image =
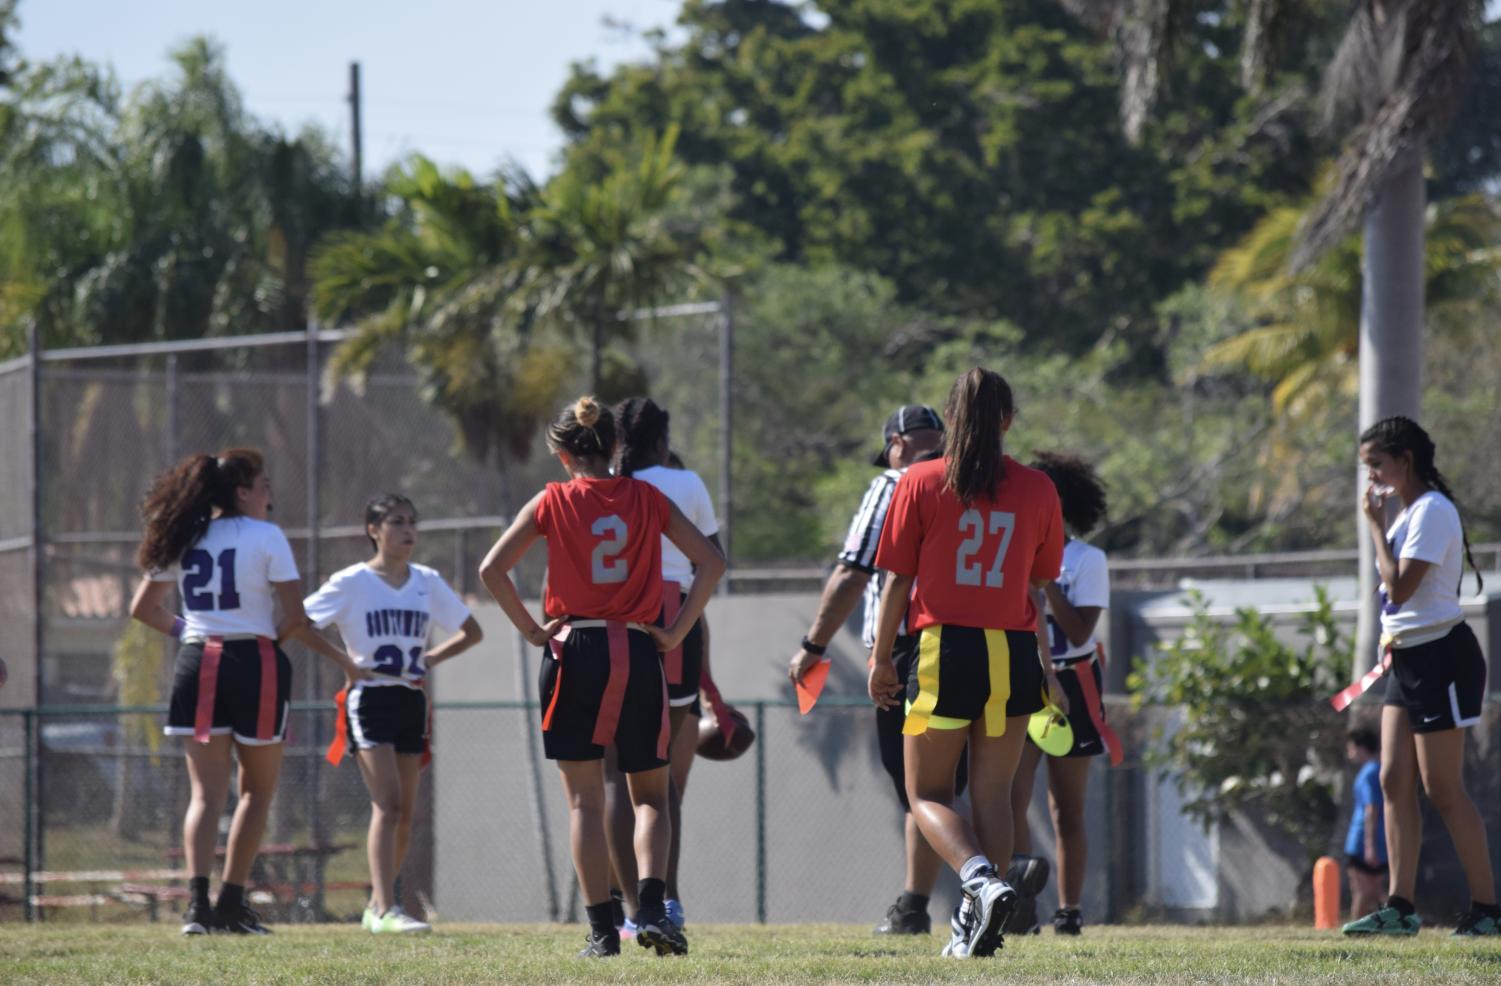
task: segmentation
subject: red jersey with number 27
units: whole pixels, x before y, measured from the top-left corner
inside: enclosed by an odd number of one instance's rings
[[[566,615],[581,619],[600,619],[644,623],[655,622],[662,608],[661,541],[671,517],[671,504],[663,493],[649,483],[626,477],[602,479],[578,478],[566,483],[548,483],[535,511],[535,523],[547,542],[548,568],[543,607],[548,618]]]
[[[967,507],[945,487],[945,459],[914,464],[899,480],[883,527],[876,558],[877,568],[916,578],[907,618],[909,633],[934,624],[1026,631],[1035,629],[1037,614],[1029,593],[1031,579],[1054,579],[1059,575],[1065,538],[1059,498],[1052,482],[1043,472],[1021,465],[1007,455],[1003,478],[992,496],[976,499]]]

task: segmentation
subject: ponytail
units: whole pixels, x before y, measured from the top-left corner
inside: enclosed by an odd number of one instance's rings
[[[1411,455],[1415,476],[1448,499],[1459,513],[1459,503],[1436,466],[1436,446],[1426,431],[1414,421],[1403,416],[1392,416],[1376,422],[1360,435],[1359,443],[1372,445],[1389,456]],[[1461,534],[1465,557],[1477,577],[1477,593],[1484,591],[1483,578],[1474,557],[1461,516]]]
[[[967,506],[976,498],[992,496],[1004,476],[1003,439],[1005,426],[1015,411],[1011,388],[999,374],[981,367],[976,367],[955,379],[945,407],[946,432],[945,443],[945,488]]]
[[[261,452],[253,449],[228,449],[216,457],[202,454],[189,456],[170,469],[157,476],[140,507],[145,532],[137,553],[137,563],[145,571],[162,571],[178,563],[186,552],[205,535],[216,508],[222,517],[238,515],[237,490],[251,485],[265,468]]]

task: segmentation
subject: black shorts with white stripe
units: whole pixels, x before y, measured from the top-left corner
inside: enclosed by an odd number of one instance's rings
[[[1384,705],[1405,707],[1414,733],[1427,733],[1471,726],[1479,722],[1486,684],[1487,668],[1479,643],[1468,624],[1461,622],[1441,639],[1409,647],[1394,648]]]
[[[350,738],[356,749],[370,749],[383,744],[393,745],[397,754],[421,754],[426,751],[428,735],[428,714],[426,693],[421,689],[397,684],[372,686],[360,682],[351,691],[347,700],[347,712]]]

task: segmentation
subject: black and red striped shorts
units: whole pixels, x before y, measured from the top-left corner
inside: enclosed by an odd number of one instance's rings
[[[629,773],[662,767],[668,763],[669,727],[667,689],[660,655],[651,636],[624,623],[584,620],[569,624],[565,639],[551,641],[541,663],[539,683],[545,756],[551,760],[580,761],[602,759],[607,745],[615,745],[620,771]]]
[[[232,735],[237,742],[254,746],[282,742],[286,728],[292,673],[289,659],[272,640],[262,637],[211,638],[184,641],[176,656],[166,735],[195,737],[205,742],[210,735]]]

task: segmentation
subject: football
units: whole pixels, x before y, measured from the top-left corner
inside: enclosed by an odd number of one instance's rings
[[[729,714],[735,725],[728,742],[720,730],[718,722],[711,711],[702,717],[699,725],[698,756],[712,760],[733,760],[745,753],[755,741],[756,735],[745,716],[732,706],[728,706]]]

